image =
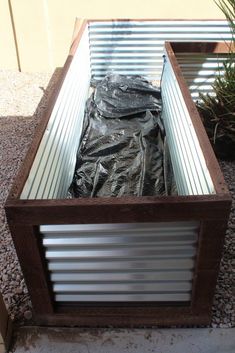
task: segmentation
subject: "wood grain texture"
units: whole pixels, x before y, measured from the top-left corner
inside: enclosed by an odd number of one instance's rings
[[[80,19],[76,18],[72,39],[72,42],[70,47],[69,56],[71,56],[73,57],[75,53],[82,36],[88,24],[88,21],[84,19]]]
[[[53,301],[52,292],[50,289],[50,284],[47,279],[46,267],[45,262],[45,257],[42,250],[41,237],[37,236],[37,232],[35,228],[31,225],[25,226],[26,225],[12,224],[10,221],[9,225],[16,250],[18,257],[31,298],[34,312],[36,313],[49,314],[53,313]]]
[[[5,208],[7,216],[9,222],[13,223],[33,225],[46,224],[103,223],[123,223],[181,221],[215,219],[224,219],[227,215],[230,209],[231,201],[227,197],[221,198],[215,195],[211,198],[206,196],[202,197],[198,196],[186,197],[147,197],[97,198],[57,200],[8,200]]]
[[[234,43],[229,44],[225,42],[170,42],[171,47],[173,51],[176,55],[178,53],[199,54],[203,53],[206,54],[227,54],[229,48],[234,49],[235,47]]]
[[[205,313],[200,315],[193,314],[190,308],[177,307],[179,308],[171,307],[166,307],[162,308],[156,307],[146,308],[142,307],[136,308],[131,308],[127,307],[105,308],[83,308],[75,310],[70,310],[67,308],[60,308],[61,313],[57,313],[53,315],[45,315],[47,316],[38,315],[35,317],[37,325],[58,326],[64,325],[68,326],[97,327],[150,327],[155,326],[166,327],[178,325],[208,325],[210,322],[210,317]]]
[[[1,292],[0,295],[0,352],[7,352],[11,342],[12,332],[12,321],[9,315],[2,297]]]
[[[210,315],[212,308],[213,300],[220,262],[222,254],[225,235],[227,224],[227,218],[223,220],[213,220],[202,222],[198,242],[196,264],[194,274],[192,297],[192,304],[193,312],[198,313],[202,313],[206,312]]]
[[[1,335],[4,341],[5,336],[6,338],[8,324],[8,320],[9,318],[8,313],[6,308],[1,294],[0,295],[0,337]]]

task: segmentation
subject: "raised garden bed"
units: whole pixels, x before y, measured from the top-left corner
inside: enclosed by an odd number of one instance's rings
[[[163,196],[92,198],[66,199],[66,193],[72,179],[83,119],[85,103],[88,93],[92,72],[99,78],[92,60],[92,53],[100,53],[100,47],[92,44],[91,38],[98,34],[103,22],[82,21],[64,68],[62,77],[48,107],[47,113],[37,130],[34,140],[20,173],[7,201],[6,210],[9,224],[23,272],[30,292],[37,324],[62,325],[102,326],[110,325],[123,326],[209,324],[213,297],[231,200],[220,169],[170,44],[166,45],[166,59],[161,84],[163,107],[163,117],[179,196]],[[140,48],[139,57],[144,57]]]

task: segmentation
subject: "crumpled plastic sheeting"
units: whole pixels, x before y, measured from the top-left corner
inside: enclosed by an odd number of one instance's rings
[[[108,197],[165,195],[165,187],[163,166],[164,132],[160,117],[161,102],[159,90],[142,78],[134,76],[130,77],[122,75],[109,75],[97,85],[95,91],[87,101],[82,140],[77,155],[77,161],[73,180],[69,190],[69,197]]]
[[[152,85],[145,79],[139,76],[129,76],[114,74],[106,76],[102,81],[100,81],[97,85],[94,96],[94,100],[98,110],[101,115],[108,118],[120,118],[146,111],[147,110],[161,111],[161,99],[160,90]]]

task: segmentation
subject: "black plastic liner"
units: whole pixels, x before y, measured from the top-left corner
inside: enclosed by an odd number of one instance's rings
[[[104,117],[111,118],[121,118],[125,117],[149,110],[160,112],[161,110],[161,97],[160,90],[153,86],[143,78],[139,76],[129,76],[119,75],[108,75],[100,82],[97,85],[94,96],[94,100],[99,113]]]
[[[164,163],[163,159],[164,143],[164,129],[160,118],[161,106],[160,90],[154,87],[142,77],[118,75],[107,75],[103,80],[99,82],[94,92],[88,100],[86,106],[82,140],[78,151],[74,177],[69,190],[69,197],[104,197],[137,196],[164,195],[173,188],[164,179]],[[167,169],[169,164],[167,160]]]

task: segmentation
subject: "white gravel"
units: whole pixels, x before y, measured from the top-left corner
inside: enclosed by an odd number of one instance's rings
[[[21,73],[13,71],[0,71],[0,186],[0,290],[2,293],[6,304],[12,317],[20,323],[30,320],[32,316],[31,311],[31,304],[9,231],[6,222],[3,206],[13,181],[21,164],[33,135],[35,128],[43,114],[48,100],[48,94],[52,89],[57,81],[59,74],[59,70],[55,73]],[[235,269],[234,268],[234,258],[235,246],[234,242],[235,226],[235,162],[222,162],[221,166],[233,197],[233,203],[232,210],[225,242],[223,258],[221,262],[213,309],[212,327],[231,327],[235,325],[235,290],[233,286]]]

